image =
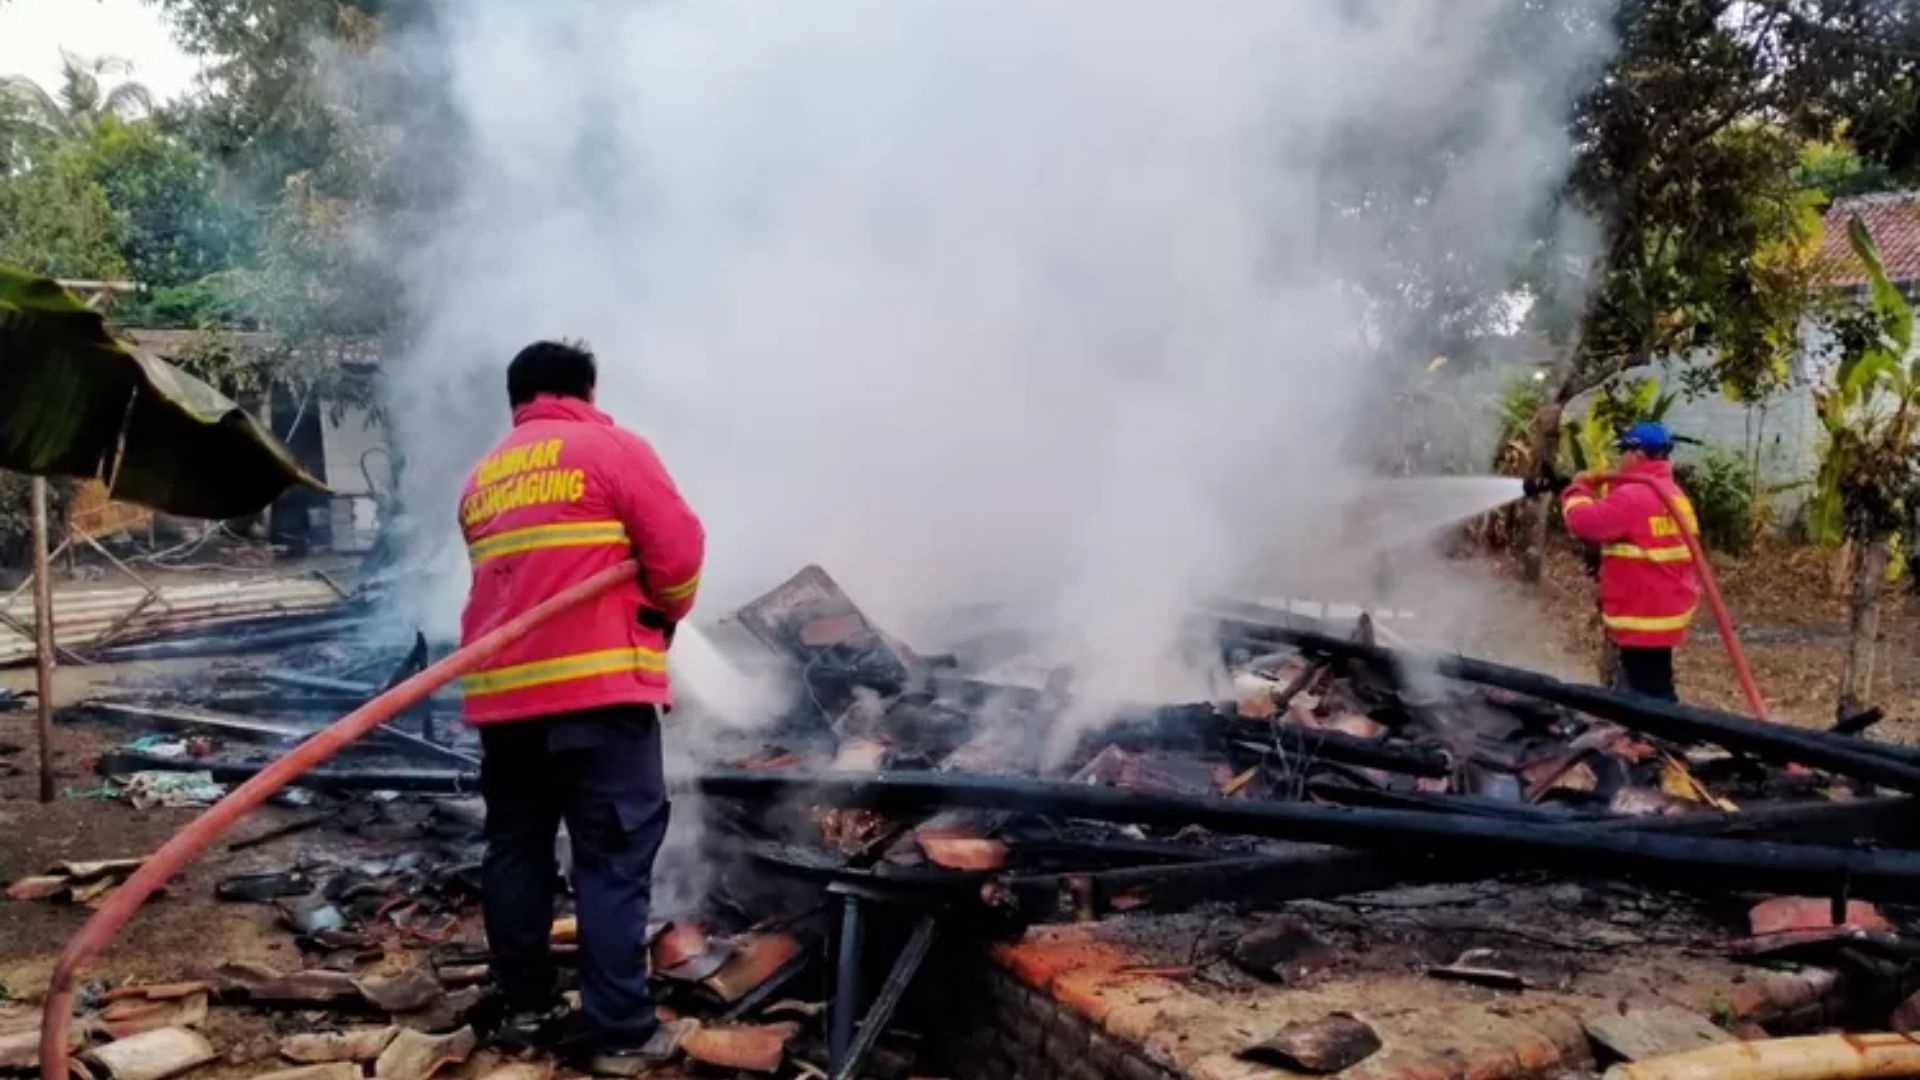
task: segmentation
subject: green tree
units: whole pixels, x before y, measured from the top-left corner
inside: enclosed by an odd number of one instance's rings
[[[1757,0],[1751,5],[1767,14],[1772,31],[1768,43],[1778,77],[1779,97],[1790,105],[1781,112],[1802,133],[1822,139],[1840,132],[1865,165],[1855,182],[1875,189],[1910,184],[1920,172],[1920,5],[1882,0]]]
[[[390,264],[371,256],[363,239],[369,229],[398,244],[418,229],[421,217],[446,202],[446,171],[438,143],[408,134],[454,128],[434,118],[435,101],[400,91],[398,67],[386,52],[391,34],[431,12],[427,0],[159,0],[186,47],[205,58],[216,91],[203,103],[169,112],[168,125],[211,157],[258,213],[257,252],[231,278],[233,301],[250,321],[283,334],[299,347],[346,335],[377,334],[393,328],[402,291]]]
[[[71,53],[62,53],[62,82],[57,90],[50,91],[24,76],[0,76],[0,95],[25,107],[29,116],[42,127],[58,136],[76,137],[105,118],[133,119],[152,112],[154,104],[152,93],[141,83],[123,80],[109,86],[106,79],[131,75],[131,63],[116,57],[83,58]]]
[[[1879,620],[1879,598],[1887,578],[1895,543],[1913,517],[1920,486],[1920,359],[1914,352],[1914,314],[1908,301],[1888,278],[1873,241],[1857,217],[1849,225],[1849,241],[1872,282],[1867,302],[1841,306],[1829,315],[1838,361],[1832,381],[1815,392],[1824,438],[1808,519],[1811,535],[1821,543],[1854,545],[1849,594],[1849,645],[1836,708],[1843,717],[1861,709],[1870,690]]]
[[[186,145],[164,135],[150,122],[128,123],[109,116],[93,125],[85,136],[59,151],[77,157],[74,167],[100,188],[121,221],[120,243],[124,261],[134,278],[152,289],[180,285],[227,268],[241,239],[243,221],[222,202],[210,164]]]
[[[125,277],[121,222],[108,199],[107,191],[81,168],[76,155],[59,154],[28,169],[0,177],[0,262],[60,278],[104,279]]]
[[[1775,118],[1795,115],[1807,85],[1783,81],[1772,48],[1782,22],[1767,6],[1726,0],[1625,0],[1616,19],[1621,48],[1605,76],[1574,112],[1573,133],[1578,153],[1565,200],[1601,225],[1593,256],[1571,267],[1559,250],[1543,244],[1526,280],[1538,300],[1532,312],[1533,328],[1554,344],[1550,388],[1532,426],[1532,460],[1544,466],[1557,451],[1565,409],[1573,399],[1630,371],[1710,347],[1710,381],[1738,399],[1760,399],[1784,383],[1811,298],[1810,285],[1820,236],[1818,192],[1804,188],[1796,172],[1802,140]],[[1526,567],[1528,578],[1539,578],[1548,518],[1546,503],[1536,502]]]
[[[0,176],[0,261],[63,277],[131,277],[152,288],[165,289],[195,281],[229,267],[244,238],[243,222],[222,202],[210,165],[185,145],[162,134],[150,120],[128,122],[109,115],[88,124],[77,137],[43,140],[21,165]]]
[[[16,95],[0,92],[0,176],[7,175],[27,165],[34,153],[39,152],[51,138],[51,134],[39,120],[36,107]]]

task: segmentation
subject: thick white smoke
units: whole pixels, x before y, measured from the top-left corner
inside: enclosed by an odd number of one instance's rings
[[[1353,552],[1330,550],[1357,423],[1382,379],[1353,282],[1370,277],[1381,250],[1497,269],[1511,254],[1566,165],[1565,107],[1608,46],[1602,31],[1555,34],[1517,59],[1505,31],[1526,0],[1367,3],[1360,0],[912,0],[690,0],[637,4],[590,0],[460,0],[441,9],[433,43],[464,131],[456,152],[463,193],[433,245],[406,254],[421,331],[390,386],[412,510],[445,543],[428,612],[445,624],[457,613],[466,582],[451,511],[460,475],[507,423],[502,368],[516,349],[538,336],[583,336],[602,358],[602,406],[656,443],[710,529],[706,611],[713,614],[819,561],[877,618],[910,634],[915,613],[961,604],[1005,602],[1113,697],[1168,699],[1197,690],[1165,653],[1180,615],[1197,596],[1238,589],[1251,573],[1318,567]],[[1357,190],[1403,191],[1421,170],[1438,181],[1378,227]]]

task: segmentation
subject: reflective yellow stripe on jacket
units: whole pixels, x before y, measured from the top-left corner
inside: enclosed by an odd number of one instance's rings
[[[613,546],[630,547],[630,541],[623,524],[616,520],[591,520],[531,526],[499,532],[471,542],[469,546],[471,560],[476,565],[491,559],[533,550],[562,547],[595,546]]]
[[[503,693],[591,677],[637,671],[665,673],[666,659],[663,653],[637,646],[564,656],[472,673],[461,679],[462,691],[469,697]]]
[[[1648,548],[1629,543],[1616,543],[1603,546],[1601,550],[1604,556],[1659,562],[1682,562],[1691,560],[1691,551],[1685,544],[1674,546],[1664,546]]]
[[[669,602],[676,602],[684,599],[694,593],[700,582],[701,574],[697,572],[682,582],[672,586],[660,589],[658,593],[658,598]]]
[[[1604,625],[1614,630],[1655,632],[1682,630],[1689,625],[1696,609],[1690,608],[1683,613],[1671,616],[1627,616],[1607,614],[1603,613],[1602,618]]]

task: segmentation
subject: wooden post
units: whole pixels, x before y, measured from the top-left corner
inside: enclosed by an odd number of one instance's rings
[[[54,706],[55,639],[49,551],[48,488],[45,478],[36,475],[31,482],[31,502],[37,674],[37,733],[39,760],[39,793],[41,802],[52,802],[55,795],[52,766],[52,714]]]
[[[1891,543],[1887,537],[1875,537],[1857,546],[1850,585],[1848,646],[1842,671],[1836,708],[1836,720],[1865,710],[1871,690],[1880,621],[1880,598],[1891,556]]]

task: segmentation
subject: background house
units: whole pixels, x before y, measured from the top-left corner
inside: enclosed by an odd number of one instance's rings
[[[176,363],[210,351],[240,357],[259,374],[249,387],[226,387],[288,446],[301,466],[329,486],[329,494],[292,488],[276,500],[264,517],[268,535],[275,544],[297,552],[324,551],[358,552],[370,549],[380,524],[380,508],[393,483],[393,460],[383,424],[370,404],[380,357],[369,342],[343,342],[328,346],[338,352],[321,358],[287,346],[275,335],[260,332],[130,329],[121,334],[131,346]],[[338,375],[320,384],[333,390],[313,390],[311,379],[292,377],[293,364],[331,364]],[[76,506],[105,502],[103,490],[78,494]],[[103,509],[98,512],[110,527],[122,523],[126,514]],[[86,517],[76,515],[76,524],[91,530]]]
[[[1682,448],[1681,459],[1698,459],[1704,452],[1740,450],[1757,465],[1761,482],[1775,491],[1775,508],[1781,522],[1789,521],[1807,496],[1806,484],[1816,470],[1823,431],[1815,411],[1813,390],[1832,373],[1823,332],[1810,325],[1802,332],[1802,347],[1794,359],[1791,387],[1764,402],[1748,405],[1714,393],[1677,401],[1666,418],[1675,431],[1700,440],[1708,446]],[[1839,198],[1826,211],[1818,288],[1863,299],[1869,286],[1865,270],[1851,249],[1847,235],[1849,219],[1858,215],[1874,239],[1891,278],[1910,298],[1920,294],[1920,190]],[[1687,364],[1654,373],[1667,388],[1682,382]]]

